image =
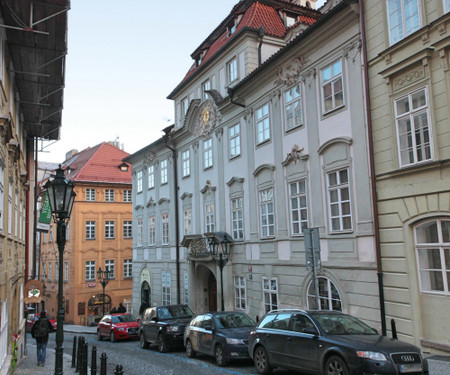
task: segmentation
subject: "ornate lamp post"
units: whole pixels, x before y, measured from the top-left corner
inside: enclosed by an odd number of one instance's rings
[[[224,311],[223,274],[223,269],[229,260],[230,256],[230,247],[232,240],[227,233],[223,232],[217,232],[211,236],[205,235],[208,237],[208,241],[211,251],[212,256],[215,260],[220,269],[221,289],[221,311]],[[216,235],[222,237],[220,242],[217,242]]]
[[[64,339],[63,328],[64,315],[63,298],[63,255],[66,239],[66,225],[69,220],[76,194],[73,190],[74,186],[73,182],[65,179],[64,171],[60,164],[53,179],[44,184],[48,194],[51,209],[54,220],[57,225],[57,242],[59,254],[58,281],[58,306],[57,319],[56,344],[55,375],[63,375],[63,343]]]
[[[103,299],[102,297],[103,305],[103,317],[105,314],[105,288],[109,281],[111,273],[107,267],[104,272],[99,266],[99,268],[97,272],[97,277],[102,286],[103,290]]]

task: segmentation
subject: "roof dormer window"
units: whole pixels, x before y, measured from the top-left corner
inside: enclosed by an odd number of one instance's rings
[[[129,167],[128,166],[126,163],[123,163],[119,165],[119,167],[120,171],[124,172],[128,172]]]
[[[227,29],[228,37],[230,37],[234,32],[235,34],[236,28],[236,24],[234,19],[228,26]]]
[[[286,14],[285,21],[286,27],[290,27],[294,25],[297,21],[297,17],[294,15],[290,14]]]

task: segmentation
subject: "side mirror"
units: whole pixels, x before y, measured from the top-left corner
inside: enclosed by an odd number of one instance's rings
[[[151,318],[151,321],[157,322],[158,320],[159,319],[155,316]]]
[[[314,335],[318,335],[318,330],[317,332],[316,328],[312,327],[304,328],[302,332],[308,334]]]

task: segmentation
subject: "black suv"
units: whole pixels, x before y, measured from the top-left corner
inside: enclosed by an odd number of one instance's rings
[[[376,331],[355,317],[334,311],[275,310],[266,314],[254,331],[249,334],[249,355],[254,361],[257,371],[262,374],[268,374],[272,367],[278,366],[315,374],[339,374],[343,375],[378,374],[388,374],[395,375],[404,373],[415,374],[428,374],[427,360],[423,358],[420,349],[410,344],[379,335]]]
[[[183,346],[183,336],[185,327],[193,317],[193,313],[187,305],[166,305],[148,308],[146,309],[140,322],[140,343],[142,348],[148,348],[150,344],[157,344],[160,352],[167,352],[170,347]]]

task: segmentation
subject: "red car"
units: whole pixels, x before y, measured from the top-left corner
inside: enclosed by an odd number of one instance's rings
[[[107,314],[99,321],[97,331],[97,336],[98,340],[102,340],[104,338],[110,338],[111,342],[114,342],[118,340],[135,338],[133,339],[139,339],[139,320],[134,315],[127,313],[118,313],[114,314]]]
[[[40,313],[35,313],[37,314],[32,313],[34,314],[30,314],[27,316],[26,327],[26,332],[31,332],[31,330],[34,324],[38,319],[39,321]],[[56,331],[57,325],[57,323],[54,317],[48,314],[46,314],[46,316],[49,320],[53,327],[53,330]]]

